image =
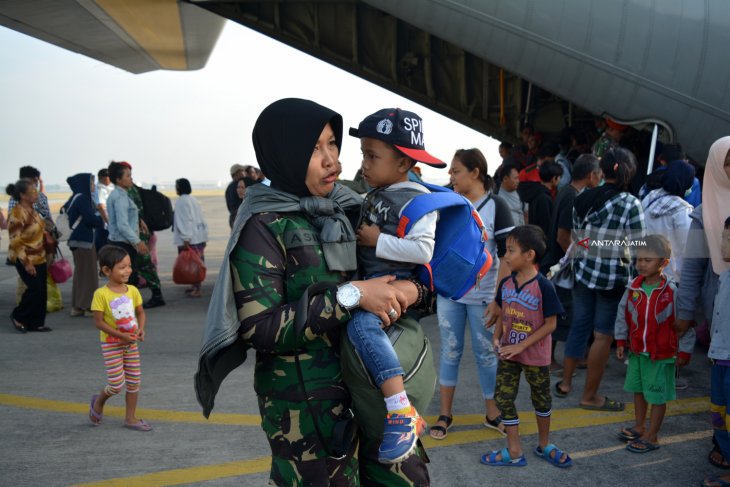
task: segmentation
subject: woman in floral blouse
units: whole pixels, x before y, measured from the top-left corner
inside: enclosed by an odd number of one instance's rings
[[[7,186],[6,191],[15,202],[8,219],[9,243],[8,258],[14,264],[19,275],[27,287],[19,303],[12,312],[11,321],[14,328],[22,333],[29,331],[47,332],[52,330],[45,325],[47,292],[46,283],[47,270],[45,249],[43,244],[45,225],[43,219],[32,207],[38,199],[38,192],[32,180],[22,179]]]

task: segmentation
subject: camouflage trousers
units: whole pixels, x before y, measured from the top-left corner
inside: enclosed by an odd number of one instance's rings
[[[550,386],[549,366],[535,366],[525,365],[518,362],[500,359],[498,367],[495,390],[495,402],[501,412],[505,425],[518,424],[518,416],[515,402],[519,389],[520,375],[524,371],[526,380],[530,386],[532,403],[536,413],[541,416],[548,416],[551,411],[552,401]]]
[[[268,439],[272,453],[272,461],[269,484],[279,486],[339,486],[358,486],[357,460],[354,456],[358,441],[353,441],[345,458],[335,459],[330,457],[321,442],[315,425],[315,420],[325,443],[333,437],[336,422],[345,408],[342,400],[310,400],[308,405],[306,401],[289,401],[259,396],[258,401],[262,422],[262,427]]]
[[[354,439],[346,456],[341,459],[330,458],[322,445],[314,425],[315,419],[325,442],[332,438],[335,425],[345,407],[341,400],[309,400],[309,407],[305,401],[289,401],[259,396],[258,401],[263,429],[269,442],[272,453],[272,462],[269,484],[279,486],[348,486],[428,487],[430,482],[426,464],[428,460],[422,447],[401,463],[392,465],[379,463],[377,459],[380,440],[364,438],[358,447],[358,438]]]
[[[419,443],[416,451],[403,461],[397,464],[383,464],[378,461],[378,451],[381,441],[368,438],[361,435],[360,445],[358,453],[359,461],[360,484],[364,487],[378,487],[382,486],[395,487],[428,487],[430,483],[429,473],[426,465],[429,461],[423,446]]]
[[[156,267],[152,260],[151,252],[144,254],[145,255],[137,253],[136,258],[136,265],[138,277],[138,287],[147,287],[153,291],[153,293],[161,289],[160,279],[158,275]],[[140,239],[149,247],[149,242],[151,237],[151,233],[140,232]]]

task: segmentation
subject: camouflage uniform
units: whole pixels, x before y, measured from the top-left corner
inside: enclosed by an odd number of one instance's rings
[[[350,313],[338,305],[335,298],[336,284],[346,280],[345,274],[328,270],[319,241],[318,232],[304,216],[299,214],[262,213],[250,217],[231,255],[231,273],[242,338],[257,350],[254,383],[264,430],[272,450],[271,484],[281,486],[355,486],[359,485],[358,462],[354,455],[358,439],[353,440],[345,457],[337,460],[330,456],[335,423],[340,415],[349,405],[349,396],[343,383],[338,349],[340,326],[351,319]],[[401,479],[400,465],[369,466],[361,451],[362,471],[377,471],[370,477],[384,479],[380,485],[417,485]],[[300,374],[307,392],[302,390]],[[301,300],[306,290],[309,299]]]
[[[152,260],[151,252],[144,254],[137,253],[136,258],[136,266],[138,275],[143,278],[148,288],[155,292],[160,291],[161,287],[160,279],[155,266]],[[143,214],[143,204],[141,195],[136,185],[132,185],[132,187],[128,190],[128,194],[137,207],[141,218]],[[152,234],[140,231],[139,234],[141,240],[149,247],[150,238]]]

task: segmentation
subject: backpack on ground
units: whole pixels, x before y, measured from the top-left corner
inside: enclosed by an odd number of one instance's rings
[[[58,217],[56,218],[55,225],[58,237],[57,240],[60,242],[68,241],[70,235],[81,219],[81,215],[79,215],[73,225],[69,222],[68,212],[77,198],[82,193],[78,193],[72,197],[72,198],[68,204],[61,207]]]
[[[143,218],[147,226],[150,231],[160,231],[165,230],[171,227],[173,223],[173,210],[170,198],[155,189],[151,189],[139,188],[143,206]]]
[[[426,214],[435,211],[439,211],[439,218],[436,229],[434,254],[430,263],[417,268],[417,274],[420,280],[438,294],[453,300],[459,299],[480,281],[492,266],[493,258],[485,248],[487,236],[483,223],[477,211],[466,198],[446,188],[425,183],[420,183],[430,190],[431,194],[424,194],[415,197],[403,208],[397,231],[397,236],[403,238],[415,223]]]
[[[400,320],[385,329],[387,335],[405,372],[403,379],[406,392],[412,405],[422,414],[426,412],[435,391],[437,377],[433,359],[433,353],[428,339],[419,323],[409,315],[403,315]],[[370,376],[361,359],[347,337],[347,333],[342,333],[340,344],[342,371],[342,377],[352,397],[352,405],[359,428],[360,434],[373,439],[382,439],[384,422],[387,412],[382,393]]]

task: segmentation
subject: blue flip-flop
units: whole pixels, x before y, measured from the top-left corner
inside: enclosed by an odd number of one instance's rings
[[[539,445],[533,450],[535,455],[545,460],[549,463],[559,468],[567,468],[573,465],[572,460],[569,455],[561,450],[556,445],[552,444],[548,444],[543,450]],[[564,454],[565,456],[565,461],[560,461]],[[554,450],[554,455],[550,455]]]
[[[522,467],[528,465],[524,455],[522,455],[516,459],[512,459],[507,448],[503,448],[502,450],[496,450],[487,455],[482,455],[480,461],[483,465],[494,466],[517,467]],[[501,455],[501,460],[496,459],[497,455]]]

